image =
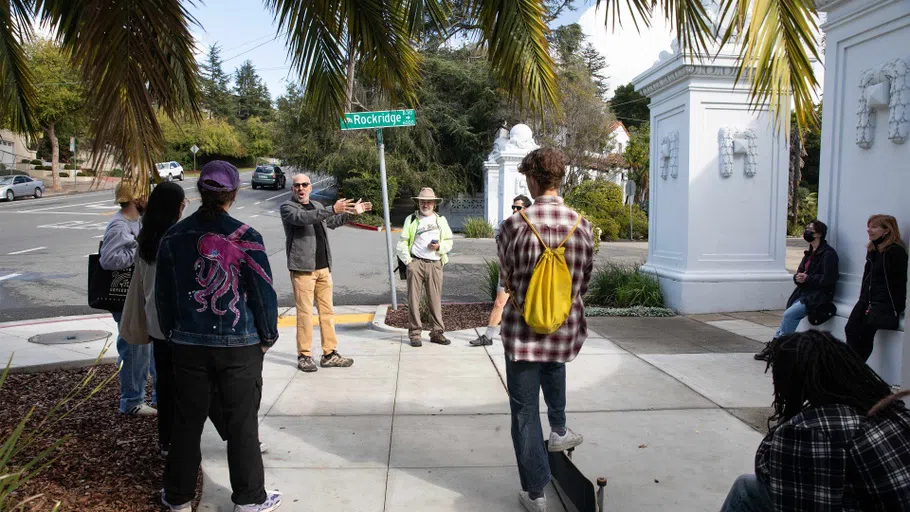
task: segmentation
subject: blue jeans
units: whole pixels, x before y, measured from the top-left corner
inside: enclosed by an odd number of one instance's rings
[[[548,411],[548,418],[551,428],[563,428],[566,424],[566,372],[564,363],[547,363],[513,362],[506,355],[506,379],[510,398],[511,420],[511,432],[522,489],[529,492],[542,492],[545,486],[549,483],[550,475],[547,450],[544,444],[543,434],[539,414],[539,393],[542,388]]]
[[[157,373],[155,368],[152,344],[140,345],[131,345],[118,334],[117,343],[118,365],[122,365],[119,375],[120,381],[120,401],[119,408],[121,413],[127,413],[133,408],[145,402],[148,377],[151,372],[153,383],[152,403],[157,403],[157,395],[155,391],[157,384]],[[112,316],[119,326],[122,315],[120,312],[113,312]]]
[[[806,306],[801,300],[797,299],[784,313],[783,318],[779,327],[775,334],[775,338],[779,337],[786,334],[790,334],[795,332],[803,318],[807,317],[807,311]]]
[[[763,512],[772,510],[772,501],[766,486],[753,474],[747,474],[739,477],[735,480],[721,509],[721,512]]]

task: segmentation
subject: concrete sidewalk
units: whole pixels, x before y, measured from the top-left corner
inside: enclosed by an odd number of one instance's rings
[[[504,357],[499,339],[490,347],[469,347],[474,331],[448,333],[453,345],[443,347],[425,342],[422,348],[411,348],[403,332],[370,330],[366,324],[338,325],[339,352],[356,360],[348,369],[321,369],[312,375],[297,372],[293,325],[280,327],[281,339],[265,358],[259,437],[271,447],[264,457],[267,487],[282,490],[285,500],[281,510],[386,511],[522,510],[517,500],[518,478],[511,441],[508,397],[503,383]],[[585,436],[585,443],[575,451],[574,461],[588,478],[607,477],[607,510],[718,510],[735,476],[751,470],[771,400],[770,377],[751,355],[762,346],[759,319],[770,323],[777,314],[761,313],[747,320],[731,316],[700,318],[589,318],[591,335],[578,358],[568,365],[568,425]],[[14,364],[64,364],[95,357],[103,341],[74,345],[39,346],[26,340],[32,335],[67,329],[116,330],[108,315],[0,325],[0,359],[16,349]],[[230,488],[224,444],[208,423],[203,439],[204,490],[201,511],[230,510]],[[558,497],[549,489],[549,510],[562,510]],[[544,431],[549,432],[542,400]],[[735,328],[748,337],[723,329]]]

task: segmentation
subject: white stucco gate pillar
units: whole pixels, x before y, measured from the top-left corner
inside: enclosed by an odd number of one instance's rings
[[[716,59],[691,62],[677,51],[662,54],[654,66],[634,79],[635,88],[650,98],[651,144],[649,247],[644,270],[659,277],[667,305],[685,314],[783,308],[795,284],[785,266],[788,175],[788,149],[786,135],[774,130],[767,109],[755,111],[749,108],[747,83],[734,87],[737,64],[736,53],[725,48]]]
[[[910,102],[910,0],[825,0],[817,2],[818,11],[827,12],[827,22],[822,26],[827,38],[826,52],[819,193],[819,217],[830,225],[829,240],[838,252],[840,277],[836,291],[837,317],[823,326],[843,340],[846,320],[859,296],[868,239],[865,230],[868,216],[879,213],[893,215],[898,221],[904,242],[910,240]],[[903,317],[898,331],[879,331],[868,364],[890,383],[910,387],[910,337]]]
[[[512,200],[515,196],[522,194],[529,195],[525,177],[518,172],[518,166],[526,155],[539,147],[534,140],[531,128],[523,124],[516,124],[506,135],[503,130],[494,142],[494,147],[484,164],[485,168],[485,214],[487,219],[493,226],[497,226],[502,220],[510,216]]]

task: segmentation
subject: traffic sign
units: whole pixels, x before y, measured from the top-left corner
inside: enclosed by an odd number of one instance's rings
[[[198,152],[200,148],[196,145],[194,144],[190,149],[190,150],[194,155]]]
[[[413,109],[406,110],[397,110],[368,112],[346,113],[340,118],[340,126],[342,130],[372,129],[392,127],[415,126],[415,113]]]

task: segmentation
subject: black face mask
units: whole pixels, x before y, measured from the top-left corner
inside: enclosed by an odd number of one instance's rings
[[[882,235],[882,236],[872,241],[873,245],[875,245],[877,246],[884,242],[884,241],[887,236],[887,233],[886,235]]]
[[[806,242],[811,243],[815,240],[816,234],[813,232],[807,230],[803,232],[803,237]]]

